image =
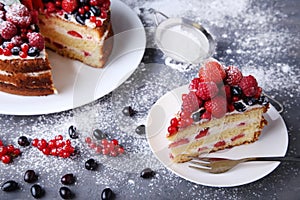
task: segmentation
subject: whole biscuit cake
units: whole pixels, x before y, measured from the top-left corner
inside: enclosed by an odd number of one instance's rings
[[[268,110],[269,106],[268,100],[262,93],[262,88],[258,86],[257,81],[253,75],[244,76],[238,68],[234,66],[225,67],[216,60],[209,60],[203,64],[200,69],[197,77],[192,80],[189,85],[189,92],[182,95],[182,104],[181,109],[175,117],[170,120],[170,124],[168,128],[167,138],[170,142],[168,147],[170,150],[170,158],[175,162],[179,163],[189,161],[195,156],[206,153],[213,152],[227,148],[250,143],[257,141],[263,128],[267,123],[263,115]]]
[[[48,0],[40,1],[22,0],[21,2],[15,1],[11,4],[0,3],[0,90],[8,93],[29,96],[39,96],[52,94],[56,93],[52,78],[51,67],[48,60],[48,56],[45,50],[45,46],[64,56],[78,60],[92,67],[103,68],[112,50],[113,42],[111,36],[113,35],[112,26],[110,20],[110,1],[108,0]]]

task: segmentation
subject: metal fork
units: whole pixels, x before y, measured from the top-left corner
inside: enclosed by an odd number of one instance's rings
[[[285,162],[283,161],[296,162],[300,162],[300,157],[253,157],[238,159],[219,158],[211,157],[192,157],[193,160],[189,161],[194,165],[189,165],[189,167],[216,174],[226,172],[234,167],[239,164],[244,162],[253,161],[278,161]]]

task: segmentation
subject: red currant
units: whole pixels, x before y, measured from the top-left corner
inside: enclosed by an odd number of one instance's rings
[[[78,11],[80,14],[84,14],[85,13],[85,9],[82,7],[78,9]]]
[[[118,142],[118,140],[114,139],[110,141],[112,142],[111,143],[115,145],[116,147],[119,143]]]
[[[178,130],[177,128],[173,126],[169,126],[168,128],[169,136],[176,134]]]
[[[117,150],[119,154],[123,154],[125,151],[123,147],[119,146],[117,149]]]
[[[55,140],[63,140],[63,136],[61,135],[57,135],[56,137],[55,135]]]
[[[90,16],[90,21],[94,23],[96,22],[96,16]]]
[[[11,156],[7,155],[3,155],[2,157],[1,155],[1,159],[3,163],[7,164],[11,162]]]
[[[178,125],[178,119],[175,117],[171,119],[170,124],[172,126],[177,127]]]
[[[102,25],[102,21],[100,20],[96,20],[95,23],[97,27],[101,27]]]
[[[86,137],[85,142],[88,144],[92,143],[90,142],[92,141],[90,137]]]

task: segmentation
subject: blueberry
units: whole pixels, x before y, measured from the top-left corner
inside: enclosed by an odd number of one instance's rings
[[[131,106],[127,106],[123,108],[122,113],[126,116],[132,116],[136,113],[135,112],[132,108]]]
[[[104,200],[112,200],[114,198],[114,194],[112,190],[110,188],[106,188],[102,191],[101,195],[101,199]]]
[[[31,194],[34,198],[39,198],[43,197],[45,192],[43,188],[39,185],[38,184],[34,184],[31,188],[30,190]]]
[[[244,112],[246,110],[246,106],[241,102],[234,102],[233,104],[235,109],[239,112]]]
[[[259,97],[258,102],[260,105],[267,105],[269,101],[267,97],[262,95],[262,96]]]
[[[91,14],[90,12],[86,12],[84,15],[85,18],[88,19],[90,18]]]
[[[256,104],[258,102],[256,98],[251,97],[247,97],[243,100],[246,104],[247,105],[252,106]]]
[[[11,50],[12,55],[19,55],[20,49],[20,47],[13,47]]]
[[[60,188],[59,191],[60,196],[64,199],[72,199],[74,196],[73,192],[67,187],[64,187],[64,186]]]
[[[108,136],[100,130],[99,129],[95,129],[93,132],[93,136],[98,140],[106,139]]]
[[[94,159],[90,159],[86,161],[85,164],[85,168],[88,170],[96,170],[98,168],[98,164]]]
[[[74,184],[76,180],[73,174],[71,173],[69,174],[65,174],[61,179],[61,183],[65,185],[69,185]]]
[[[78,137],[78,132],[76,131],[76,127],[72,125],[71,125],[68,130],[68,135],[69,133],[70,138],[75,139],[79,138]]]
[[[198,111],[193,113],[192,116],[193,121],[195,122],[199,122],[201,120],[201,116],[205,111],[205,109],[202,109]]]
[[[145,168],[145,169],[141,171],[140,176],[143,178],[147,178],[145,179],[153,177],[155,174],[155,173],[152,169],[148,168]]]
[[[25,136],[20,136],[18,139],[18,144],[21,146],[26,147],[24,146],[29,146],[30,144],[30,143],[27,137]]]
[[[135,130],[136,133],[140,135],[146,134],[145,133],[145,125],[139,125]]]
[[[79,0],[80,5],[82,6],[89,5],[89,0]]]
[[[69,15],[65,13],[64,15],[64,19],[69,20]]]
[[[35,172],[33,171],[35,170],[27,170],[24,175],[24,181],[28,183],[32,183],[36,181],[38,178]]]
[[[101,12],[98,6],[91,6],[90,9],[92,13],[96,16],[100,16]]]
[[[78,13],[76,13],[75,16],[76,21],[81,24],[84,25],[85,25],[85,20],[84,16]]]
[[[30,47],[27,54],[29,55],[27,56],[34,57],[38,57],[40,54],[40,52],[37,47]]]
[[[238,96],[238,97],[242,96],[242,89],[238,86],[232,86],[231,89],[231,94],[234,96]]]
[[[9,192],[17,190],[19,188],[18,183],[12,180],[8,180],[10,181],[7,181],[4,183],[3,184],[1,187],[1,190],[7,192]]]

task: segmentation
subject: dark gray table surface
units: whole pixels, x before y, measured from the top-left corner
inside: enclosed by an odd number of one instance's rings
[[[46,193],[42,199],[60,199],[58,191],[61,186],[60,177],[67,173],[74,173],[77,178],[76,183],[69,187],[75,194],[77,199],[100,199],[101,191],[106,187],[110,187],[115,194],[116,199],[287,199],[293,200],[300,199],[300,184],[299,163],[282,163],[273,172],[262,178],[246,185],[231,187],[210,187],[190,182],[174,174],[164,167],[155,157],[151,151],[145,135],[136,135],[135,128],[141,124],[145,124],[148,113],[152,105],[165,93],[187,83],[197,72],[197,65],[188,69],[166,63],[164,55],[155,45],[153,39],[153,32],[155,28],[153,17],[146,9],[153,8],[159,10],[172,17],[184,17],[192,19],[204,25],[211,33],[217,41],[217,47],[213,57],[228,65],[235,65],[241,68],[244,73],[256,76],[260,85],[264,88],[266,93],[270,95],[284,105],[284,111],[281,115],[287,126],[289,142],[287,156],[300,156],[299,92],[300,35],[300,4],[299,0],[276,1],[272,0],[244,0],[238,1],[230,0],[226,1],[218,0],[193,0],[189,1],[177,0],[161,0],[141,1],[124,0],[123,2],[133,9],[138,15],[146,28],[147,36],[147,46],[143,60],[132,76],[114,91],[93,103],[77,108],[59,113],[35,116],[22,116],[0,115],[0,138],[6,144],[11,143],[18,147],[17,138],[21,135],[49,139],[58,134],[68,137],[68,129],[70,125],[76,126],[80,134],[80,138],[72,142],[80,149],[80,155],[73,159],[61,159],[45,156],[35,149],[30,147],[24,148],[20,147],[23,155],[7,165],[0,163],[0,184],[12,179],[20,183],[20,189],[12,193],[6,193],[0,190],[0,199],[34,199],[30,194],[31,184],[25,183],[22,176],[27,169],[34,169],[39,175],[38,183],[45,189]],[[97,127],[119,141],[125,147],[126,155],[115,158],[108,158],[94,154],[84,143],[84,138],[90,135]],[[89,158],[94,158],[102,165],[95,171],[89,171],[84,168],[84,162]],[[146,167],[152,168],[157,174],[151,179],[142,179],[139,172]],[[134,117],[125,117],[121,112],[122,108],[129,105],[139,112]]]

